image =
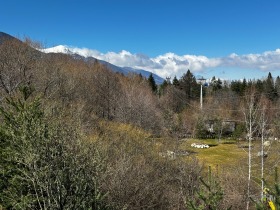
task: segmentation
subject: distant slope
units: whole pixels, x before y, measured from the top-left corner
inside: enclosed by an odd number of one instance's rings
[[[121,73],[122,74],[127,75],[130,73],[140,74],[144,77],[148,78],[150,76],[151,72],[141,69],[136,69],[129,67],[120,67],[112,64],[103,60],[100,60],[93,57],[81,54],[80,54],[69,47],[63,45],[59,45],[54,47],[45,49],[35,49],[37,50],[44,53],[58,53],[67,54],[72,56],[78,59],[89,60],[97,60],[104,65],[109,69],[115,72]],[[20,40],[6,33],[2,32],[0,32],[0,45],[4,41],[8,39],[13,39],[17,40],[21,42]],[[157,75],[152,73],[156,83],[159,84],[163,83],[164,79]]]
[[[112,64],[103,60],[101,60],[91,57],[87,58],[88,59],[94,59],[96,60],[105,66],[109,69],[115,72],[117,72],[122,74],[127,75],[129,72],[118,66]]]
[[[140,74],[145,77],[148,78],[150,75],[152,73],[146,70],[140,69],[136,69],[129,67],[124,67],[121,69],[123,69],[130,72],[134,72],[138,74]],[[164,80],[164,79],[157,75],[153,73],[152,74],[156,83],[158,84],[162,84]]]
[[[81,54],[76,50],[75,50],[70,47],[62,45],[59,45],[51,48],[43,49],[40,51],[47,53],[60,53],[67,54],[71,55],[76,58],[88,60],[97,60],[104,65],[109,69],[115,72],[118,72],[123,74],[126,75],[130,73],[140,74],[144,77],[148,78],[150,76],[151,72],[148,71],[143,69],[137,69],[129,67],[120,67],[103,60],[96,59],[95,57],[84,55],[86,54]],[[157,75],[152,73],[156,83],[159,84],[163,83],[164,79]]]
[[[97,61],[104,65],[109,69],[115,72],[121,73],[125,75],[128,75],[130,73],[140,74],[144,77],[147,78],[150,76],[151,72],[141,69],[137,69],[129,67],[120,67],[112,64],[103,60],[100,60],[92,57],[88,57],[87,60],[92,60],[90,59],[99,60]],[[155,74],[152,73],[153,76],[156,83],[158,84],[162,84],[164,80],[164,79]]]

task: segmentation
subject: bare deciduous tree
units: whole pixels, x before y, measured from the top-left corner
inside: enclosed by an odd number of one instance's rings
[[[32,82],[32,72],[34,69],[36,62],[37,57],[38,59],[38,53],[31,47],[26,43],[20,41],[16,39],[7,39],[1,43],[0,48],[0,87],[6,94],[10,95],[20,86],[26,85],[30,86]]]
[[[247,133],[248,147],[248,173],[247,194],[247,201],[246,208],[247,210],[249,209],[251,193],[252,165],[252,141],[254,137],[254,136],[257,132],[257,125],[259,117],[259,107],[257,102],[256,93],[254,89],[252,89],[248,91],[247,90],[244,103],[242,107],[242,111],[243,113],[246,126]]]

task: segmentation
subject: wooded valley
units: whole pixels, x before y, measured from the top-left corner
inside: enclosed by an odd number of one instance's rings
[[[201,85],[190,70],[186,69],[186,73],[180,78],[167,79],[161,84],[156,84],[152,75],[148,79],[138,74],[123,75],[111,71],[97,61],[88,60],[70,55],[39,52],[40,45],[28,39],[21,41],[9,38],[0,40],[0,172],[0,209],[231,209],[270,209],[266,196],[270,195],[273,205],[280,209],[280,187],[277,177],[277,169],[279,162],[279,152],[267,149],[271,145],[276,148],[280,148],[279,140],[280,136],[280,77],[268,72],[267,78],[238,81],[224,81],[214,77],[206,84]],[[236,165],[210,166],[197,156],[200,150],[181,146],[191,139],[200,142],[211,139],[216,145],[208,149],[218,150],[220,144],[229,144],[243,151],[245,158],[241,158],[236,154]],[[253,149],[262,154],[256,162],[253,156]],[[203,95],[203,108],[200,103],[201,86]],[[269,146],[265,147],[264,141],[269,141]],[[265,188],[270,188],[270,193],[264,192]],[[265,152],[269,159],[265,159]]]

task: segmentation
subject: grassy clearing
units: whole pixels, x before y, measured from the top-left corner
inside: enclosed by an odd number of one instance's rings
[[[183,140],[180,145],[180,150],[187,150],[193,152],[200,162],[205,165],[206,169],[209,165],[214,168],[218,168],[233,171],[238,168],[243,168],[242,171],[246,177],[247,172],[248,162],[248,148],[245,146],[249,144],[245,141],[241,142],[237,142],[233,141],[223,140],[219,142],[216,140],[206,140],[190,139],[188,140]],[[265,148],[265,151],[267,151],[268,155],[264,160],[264,169],[265,179],[272,185],[274,178],[274,171],[275,167],[279,167],[280,163],[280,142],[272,141],[270,146]],[[261,165],[261,158],[257,155],[261,148],[261,141],[253,141],[252,150],[252,167],[253,179],[258,183],[260,183]],[[191,143],[206,144],[211,145],[211,147],[207,149],[199,149],[191,147]]]
[[[243,151],[245,150],[238,147],[238,146],[231,141],[225,140],[220,141],[220,143],[216,140],[201,140],[193,139],[191,140],[183,141],[183,142],[180,146],[181,150],[186,150],[193,151],[195,156],[200,160],[200,162],[207,166],[217,167],[218,166],[226,167],[229,166],[233,166],[237,165],[240,161],[245,160],[247,156],[246,152]],[[200,149],[191,147],[192,142],[193,143],[203,144],[207,144],[211,147],[207,149]]]
[[[137,142],[146,147],[157,154],[169,151],[174,151],[178,150],[192,152],[191,156],[197,157],[201,164],[203,164],[207,169],[209,165],[210,167],[224,169],[228,171],[236,171],[236,169],[241,169],[242,173],[246,176],[248,163],[248,142],[244,141],[240,142],[236,142],[235,140],[223,140],[219,141],[215,139],[208,139],[204,140],[194,139],[185,139],[178,141],[171,138],[170,139],[162,138],[149,138],[150,134],[143,131],[132,126],[126,125],[119,123],[102,123],[98,126],[102,133],[101,137],[110,136],[111,139],[131,139],[132,147]],[[274,168],[280,165],[280,142],[272,141],[270,147],[264,148],[268,152],[268,156],[265,160],[265,179],[272,181],[274,177]],[[254,176],[256,181],[259,183],[261,158],[256,155],[260,150],[260,141],[253,141],[252,154],[253,167],[252,167]],[[207,149],[199,149],[191,147],[191,143],[206,144],[211,147]],[[100,135],[92,135],[90,140],[100,139]],[[186,156],[181,156],[186,159],[186,161],[190,159]]]

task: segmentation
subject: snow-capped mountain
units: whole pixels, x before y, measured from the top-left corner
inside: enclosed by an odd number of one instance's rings
[[[59,45],[54,47],[43,49],[41,49],[39,50],[45,53],[56,53],[71,54],[76,54],[70,50],[67,46]]]
[[[81,48],[70,47],[65,45],[59,45],[54,47],[43,49],[38,49],[42,52],[47,53],[60,53],[67,54],[75,56],[80,56],[86,59],[87,60],[91,59],[95,59],[97,60],[111,70],[115,72],[118,72],[123,74],[126,75],[129,73],[133,73],[140,74],[145,77],[148,78],[150,75],[152,73],[156,83],[161,84],[164,80],[164,79],[157,75],[149,71],[142,69],[135,68],[126,66],[121,67],[113,64],[111,62],[99,59],[100,55],[103,55],[99,52],[94,50],[90,50],[85,48],[81,49]]]

